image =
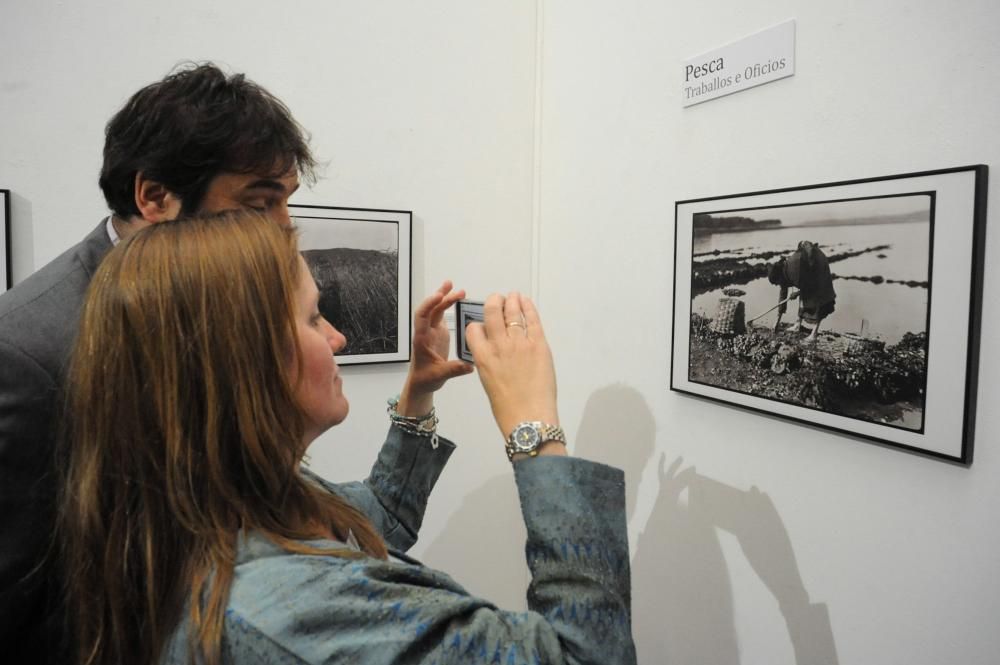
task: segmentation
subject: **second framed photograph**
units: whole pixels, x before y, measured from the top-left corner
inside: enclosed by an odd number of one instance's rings
[[[300,232],[299,245],[320,291],[320,313],[347,337],[347,347],[337,354],[338,363],[343,365],[397,362],[407,362],[410,358],[411,330],[410,320],[411,300],[411,235],[412,213],[408,211],[350,208],[308,205],[289,205],[290,217]]]
[[[676,203],[674,304],[671,389],[680,391],[964,464],[972,463],[986,215],[987,166],[959,168],[680,201]]]

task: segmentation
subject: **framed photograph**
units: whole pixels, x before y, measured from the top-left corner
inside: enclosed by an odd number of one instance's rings
[[[675,204],[675,261],[671,389],[965,465],[972,462],[981,310],[988,168],[982,165],[680,201]]]
[[[344,365],[409,361],[411,341],[411,235],[412,213],[408,211],[367,209],[306,205],[289,205],[290,217],[300,232],[299,245],[320,291],[320,312],[347,338],[347,347],[337,354],[338,363]]]
[[[10,214],[10,190],[0,189],[0,228],[0,265],[0,293],[4,292],[13,286],[11,260]]]
[[[482,322],[484,319],[483,309],[484,303],[476,301],[463,300],[456,303],[455,307],[456,311],[456,354],[458,358],[471,363],[475,361],[467,345],[465,331],[468,324],[474,322]]]

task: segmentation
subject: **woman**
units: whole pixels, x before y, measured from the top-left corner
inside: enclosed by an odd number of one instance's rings
[[[817,245],[809,241],[800,241],[795,251],[786,257],[782,257],[768,268],[768,278],[770,283],[779,286],[779,308],[774,330],[779,332],[782,317],[786,311],[786,301],[792,299],[799,299],[798,322],[796,330],[800,330],[804,320],[810,327],[811,331],[805,341],[810,344],[816,340],[822,320],[834,312],[836,299],[832,275],[827,257]],[[789,288],[794,286],[800,290],[789,296]]]
[[[564,444],[548,439],[533,458],[516,460],[514,466],[529,538],[527,552],[533,579],[528,595],[532,613],[508,613],[469,595],[445,574],[423,567],[400,552],[414,543],[430,491],[454,446],[436,433],[432,394],[450,378],[471,371],[459,361],[447,361],[448,337],[442,313],[462,295],[447,284],[420,305],[415,316],[413,361],[400,399],[390,410],[391,426],[370,476],[362,483],[332,485],[299,468],[308,443],[346,417],[348,409],[333,354],[346,340],[317,313],[317,289],[297,251],[294,234],[251,212],[233,212],[153,225],[112,251],[97,271],[85,306],[69,379],[68,469],[60,519],[70,609],[81,663],[462,662],[634,662],[629,611],[629,575],[622,472],[566,456]],[[498,425],[505,433],[525,419],[558,425],[552,358],[533,305],[515,294],[487,300],[485,323],[467,332]]]

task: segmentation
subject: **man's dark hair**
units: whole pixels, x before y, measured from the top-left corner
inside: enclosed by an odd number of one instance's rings
[[[308,136],[281,101],[240,73],[228,76],[215,65],[193,63],[136,92],[106,125],[103,163],[99,183],[110,209],[119,217],[126,218],[140,214],[134,199],[135,176],[141,171],[147,179],[159,182],[180,199],[185,213],[197,210],[212,178],[224,172],[251,173],[280,177],[295,168],[308,182],[314,182],[316,163],[308,146]]]

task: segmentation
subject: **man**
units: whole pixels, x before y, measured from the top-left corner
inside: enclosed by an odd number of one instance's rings
[[[795,331],[800,331],[804,320],[810,327],[811,331],[804,343],[815,343],[821,321],[835,310],[836,296],[828,259],[817,244],[807,241],[801,241],[794,252],[771,265],[768,270],[768,278],[771,283],[780,287],[778,316],[775,325],[775,333],[780,330],[781,319],[786,310],[786,300],[799,299],[798,323]],[[800,290],[789,297],[788,291],[793,286]]]
[[[211,212],[244,207],[265,211],[279,223],[290,224],[287,202],[302,177],[312,180],[315,166],[305,133],[280,101],[242,75],[227,76],[212,64],[186,67],[138,91],[107,124],[103,166],[99,181],[112,214],[80,242],[0,298],[0,649],[6,662],[62,662],[66,631],[57,607],[61,586],[52,562],[54,551],[52,535],[59,465],[53,463],[59,429],[60,389],[63,370],[75,336],[80,306],[93,272],[112,245],[149,225],[197,211]]]

